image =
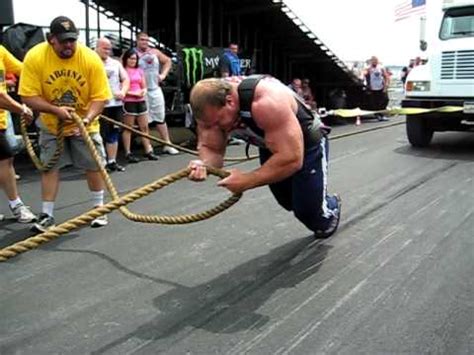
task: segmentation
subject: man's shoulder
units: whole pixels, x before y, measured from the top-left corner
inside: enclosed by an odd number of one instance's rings
[[[85,45],[81,43],[77,43],[76,51],[84,55],[91,55],[95,57],[96,56],[98,56],[97,52],[93,50]]]
[[[30,48],[27,52],[23,62],[26,63],[33,60],[39,61],[42,60],[46,60],[46,55],[48,51],[50,48],[50,46],[48,42],[42,42]]]
[[[90,48],[80,43],[77,44],[76,54],[77,54],[85,59],[86,64],[91,65],[99,65],[103,68],[103,63],[99,56],[97,52],[96,52]]]
[[[288,96],[293,95],[291,89],[281,83],[278,79],[271,77],[263,77],[258,83],[255,89],[254,97],[253,108],[258,107],[264,110],[269,106],[272,106],[276,103],[282,104]]]

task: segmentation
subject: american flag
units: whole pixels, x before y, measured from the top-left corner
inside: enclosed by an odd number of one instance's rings
[[[399,21],[407,18],[414,15],[421,15],[425,14],[426,10],[426,0],[406,0],[399,4],[395,8],[395,21]]]

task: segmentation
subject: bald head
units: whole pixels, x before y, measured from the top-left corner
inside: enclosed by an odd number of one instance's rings
[[[210,78],[199,81],[192,89],[190,97],[190,101],[195,119],[199,119],[202,115],[206,106],[212,106],[220,108],[226,105],[226,97],[231,94],[232,87],[231,83],[225,80],[214,78]]]
[[[106,60],[110,55],[112,51],[112,45],[109,39],[102,37],[97,40],[96,48],[96,52],[98,53],[102,60]]]
[[[379,61],[377,57],[376,56],[372,56],[370,60],[371,65],[375,67],[376,66],[378,65]]]

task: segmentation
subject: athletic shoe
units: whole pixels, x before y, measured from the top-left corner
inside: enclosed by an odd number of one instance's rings
[[[108,171],[109,172],[113,172],[118,171],[116,172],[121,172],[125,171],[125,168],[116,162],[114,160],[114,162],[106,164],[106,168]]]
[[[10,208],[13,215],[17,220],[20,223],[30,223],[36,221],[36,215],[32,213],[29,206],[25,206],[23,203],[18,203],[14,208]]]
[[[378,121],[380,122],[389,121],[389,118],[383,115],[379,115],[378,117]]]
[[[0,214],[0,221],[3,221],[5,218],[6,217],[2,214]]]
[[[170,155],[175,155],[179,154],[179,150],[176,149],[176,148],[169,146],[164,146],[162,150],[162,152]]]
[[[151,151],[148,153],[144,154],[144,157],[148,159],[148,160],[155,161],[156,161],[160,158]]]
[[[128,163],[137,163],[141,160],[139,158],[135,156],[131,153],[127,155],[126,154],[126,159]]]
[[[40,233],[45,232],[51,227],[55,225],[55,222],[53,217],[45,213],[41,213],[38,217],[38,221],[31,227],[31,231],[36,233]]]
[[[246,144],[246,141],[243,140],[235,137],[231,137],[228,141],[227,145],[241,145]]]
[[[333,210],[334,215],[330,222],[328,227],[324,230],[319,230],[315,231],[314,235],[316,239],[323,239],[328,238],[334,234],[337,230],[339,224],[341,213],[341,207],[342,203],[341,199],[339,195],[335,194],[334,197],[336,198],[338,206],[335,210]]]
[[[108,224],[108,219],[106,215],[102,215],[94,219],[91,223],[91,227],[93,228],[97,228],[105,226]]]

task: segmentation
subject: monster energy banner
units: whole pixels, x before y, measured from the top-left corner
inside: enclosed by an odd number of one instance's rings
[[[219,65],[220,59],[224,52],[224,48],[216,47],[206,47],[200,46],[186,47],[184,46],[178,49],[178,55],[182,64],[183,74],[183,79],[186,87],[191,87],[198,81],[204,78],[213,77],[219,77]],[[248,56],[243,55],[239,55],[241,62],[242,73],[246,74],[250,69],[252,65],[251,60]]]

